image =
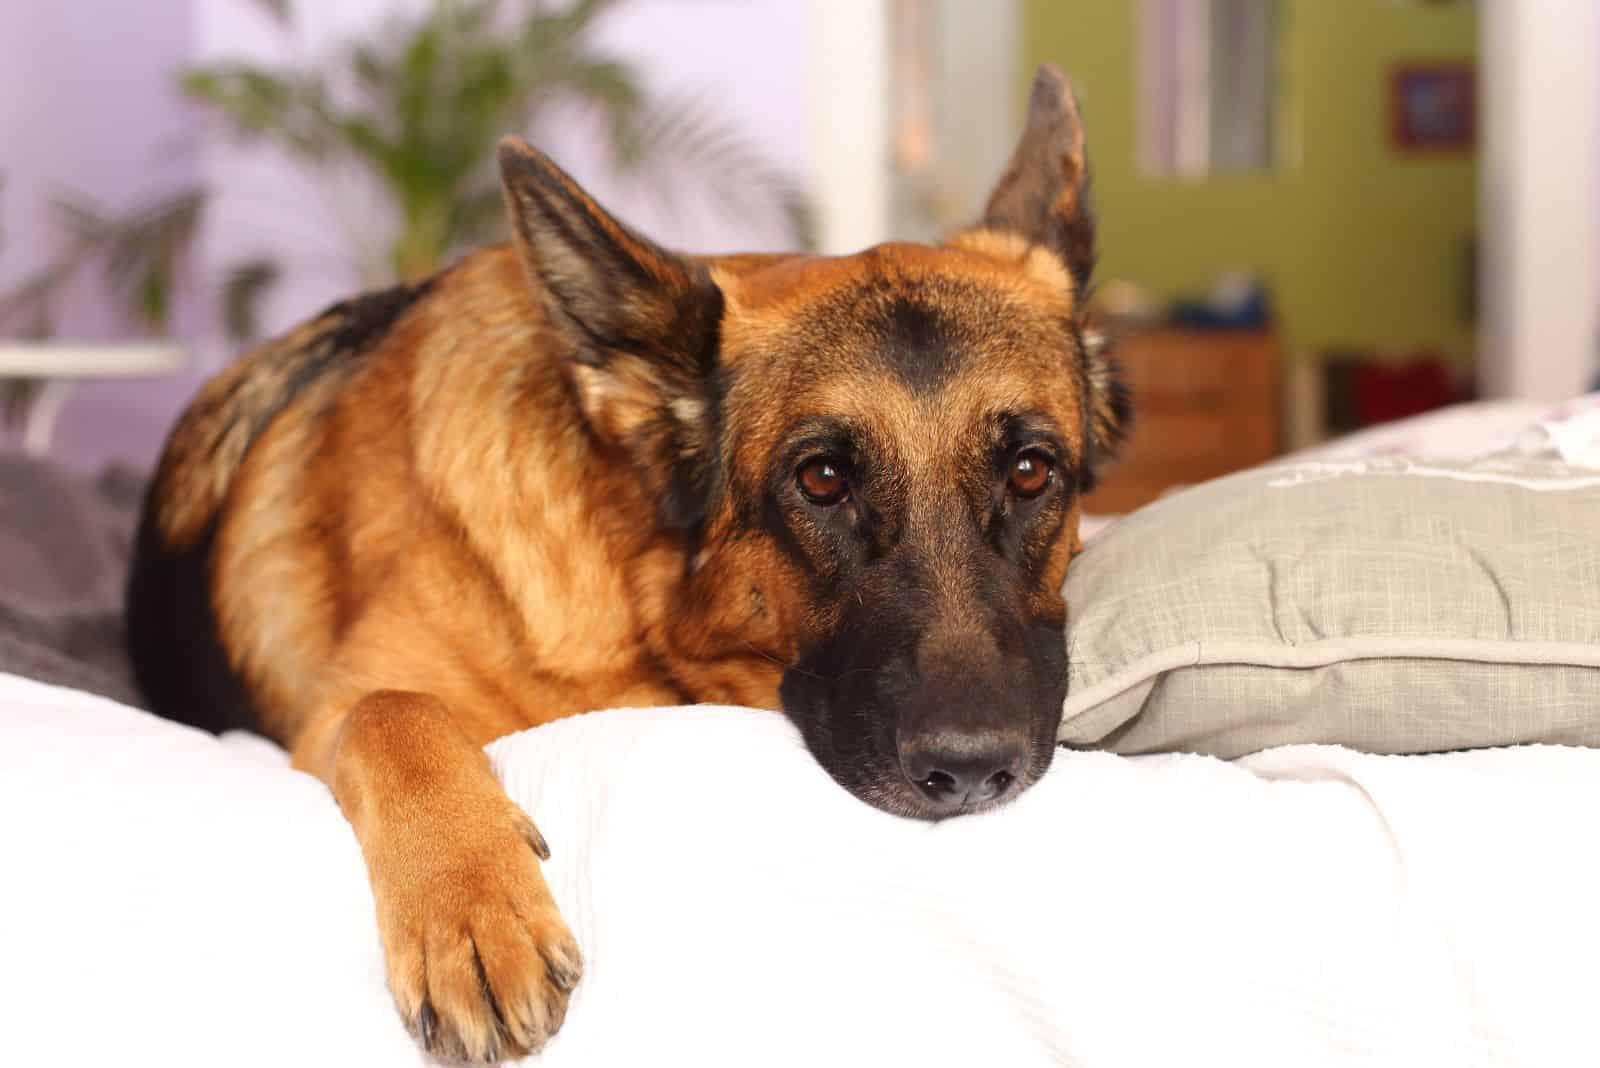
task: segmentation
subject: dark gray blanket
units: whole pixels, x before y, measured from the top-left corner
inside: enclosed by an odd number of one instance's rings
[[[132,681],[123,641],[122,601],[133,536],[144,487],[141,477],[116,467],[91,478],[16,453],[0,452],[0,670],[102,694],[133,705],[142,704]]]

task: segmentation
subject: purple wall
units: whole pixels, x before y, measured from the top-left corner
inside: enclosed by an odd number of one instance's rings
[[[7,176],[0,217],[6,240],[0,255],[0,290],[46,259],[55,239],[39,209],[53,191],[71,186],[111,206],[124,206],[201,176],[223,193],[212,207],[189,293],[180,307],[176,332],[192,353],[191,371],[162,380],[80,385],[57,430],[54,455],[76,467],[94,467],[114,458],[145,466],[153,461],[167,428],[200,380],[232,356],[211,311],[220,270],[254,253],[269,253],[283,262],[289,276],[264,309],[266,329],[278,331],[370,281],[349,238],[363,235],[377,247],[388,224],[370,191],[355,180],[308,175],[273,152],[201,139],[199,118],[170,89],[173,71],[190,61],[244,56],[272,61],[314,52],[421,0],[300,0],[300,39],[286,46],[263,22],[259,6],[244,0],[162,0],[158,3],[95,3],[89,18],[83,5],[33,0],[0,1],[0,172]],[[701,93],[797,178],[805,172],[807,5],[786,0],[631,0],[610,16],[600,38],[606,48],[640,61],[654,86]],[[534,138],[623,216],[668,244],[704,250],[783,247],[790,241],[781,220],[731,224],[700,200],[669,211],[641,184],[608,173],[595,139],[580,120],[536,133]],[[117,332],[97,286],[73,293],[59,332],[77,340],[115,340]]]
[[[49,220],[48,201],[68,189],[115,209],[156,196],[191,180],[200,166],[192,142],[192,116],[170,87],[170,73],[191,51],[189,0],[165,0],[157,4],[97,3],[90,14],[83,5],[24,0],[0,4],[0,170],[7,178],[1,206],[5,242],[0,248],[0,289],[47,261],[59,238]],[[75,465],[92,466],[122,454],[142,463],[150,455],[191,380],[84,384],[76,390],[57,428],[56,453]],[[58,309],[57,333],[68,339],[115,341],[117,332],[102,289],[91,279],[75,289]],[[186,333],[195,327],[185,308],[180,325]]]

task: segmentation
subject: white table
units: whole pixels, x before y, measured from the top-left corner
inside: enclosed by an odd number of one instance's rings
[[[0,379],[28,379],[42,381],[41,392],[30,402],[24,416],[22,442],[25,453],[41,456],[48,452],[57,419],[75,381],[86,379],[106,379],[159,376],[180,370],[188,358],[183,347],[167,343],[87,344],[60,342],[0,342]]]

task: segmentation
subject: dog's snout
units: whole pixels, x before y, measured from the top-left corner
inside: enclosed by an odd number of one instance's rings
[[[1002,799],[1014,789],[1022,774],[1026,752],[1023,738],[990,732],[967,734],[946,731],[909,739],[901,744],[901,765],[906,776],[929,801],[941,808],[953,809]]]

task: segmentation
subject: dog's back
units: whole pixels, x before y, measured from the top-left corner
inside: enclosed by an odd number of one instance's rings
[[[223,651],[211,598],[212,552],[221,514],[239,470],[254,443],[279,415],[301,400],[330,397],[432,284],[399,286],[338,303],[304,325],[249,352],[202,388],[170,435],[161,463],[149,489],[137,536],[127,598],[127,642],[138,684],[153,710],[167,718],[215,732],[254,725],[248,693]]]
[[[427,282],[359,297],[252,351],[205,386],[176,426],[149,492],[128,589],[128,642],[140,688],[158,715],[215,731],[246,725],[293,746],[310,722],[380,686],[429,688],[459,705],[527,725],[609,703],[658,703],[678,699],[641,644],[639,565],[657,532],[637,521],[652,510],[637,477],[584,431],[545,316],[514,250],[501,246],[477,251]],[[558,664],[559,671],[523,673],[529,664]]]

